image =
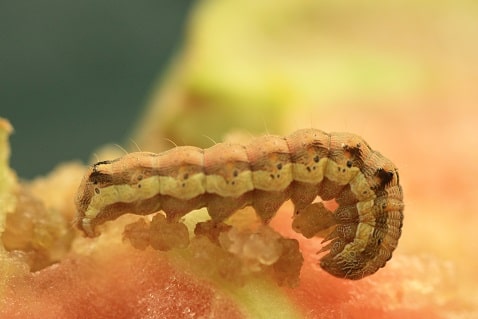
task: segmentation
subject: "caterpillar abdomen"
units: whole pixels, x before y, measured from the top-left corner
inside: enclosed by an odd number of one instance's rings
[[[143,152],[131,153],[119,159],[97,163],[90,168],[80,186],[76,203],[78,210],[78,227],[91,237],[96,235],[95,227],[126,213],[145,215],[163,210],[169,219],[177,219],[195,209],[206,207],[213,221],[221,222],[243,206],[252,206],[266,224],[286,200],[291,199],[298,213],[293,222],[294,229],[309,238],[325,228],[336,226],[326,239],[331,242],[322,249],[330,251],[321,260],[321,267],[335,276],[357,279],[373,273],[387,262],[396,246],[400,236],[403,217],[403,197],[397,170],[393,163],[371,148],[364,140],[356,135],[347,133],[327,133],[314,129],[303,129],[285,137],[267,135],[257,138],[247,145],[220,143],[206,149],[187,146],[177,147],[159,154]],[[322,206],[310,203],[318,196],[325,200],[335,199],[339,206],[333,213]]]

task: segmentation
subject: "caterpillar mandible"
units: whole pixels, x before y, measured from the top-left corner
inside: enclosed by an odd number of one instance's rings
[[[293,202],[296,212],[292,227],[309,239],[324,229],[334,227],[324,241],[331,241],[321,250],[329,252],[319,260],[321,267],[334,276],[352,279],[359,279],[374,273],[390,259],[400,237],[403,219],[403,194],[397,169],[392,162],[370,147],[361,137],[350,133],[326,133],[317,129],[301,129],[285,137],[270,135],[259,137],[247,145],[220,143],[206,149],[189,146],[180,146],[159,154],[144,152],[131,153],[115,160],[98,162],[89,169],[81,182],[76,200],[78,215],[78,228],[91,238],[97,235],[96,226],[127,213],[146,215],[162,210],[170,220],[178,219],[193,210],[206,207],[212,220],[219,223],[243,207],[252,206],[264,223],[268,223],[281,205],[289,199]],[[320,203],[312,203],[318,195],[323,200],[335,200],[338,206],[333,212],[328,210]]]

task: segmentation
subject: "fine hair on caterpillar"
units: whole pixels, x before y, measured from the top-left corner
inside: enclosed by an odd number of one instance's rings
[[[329,243],[320,250],[327,252],[320,260],[321,267],[334,276],[352,279],[359,279],[374,273],[390,259],[400,237],[403,218],[403,195],[396,167],[392,162],[370,147],[361,137],[350,133],[328,133],[315,129],[302,129],[285,137],[270,135],[255,138],[247,145],[228,143],[218,143],[206,149],[189,146],[179,146],[159,154],[144,152],[133,152],[115,160],[98,162],[89,168],[81,183],[76,200],[78,215],[78,228],[90,237],[97,236],[96,226],[127,213],[142,215],[163,211],[169,220],[178,220],[190,211],[206,207],[213,222],[221,223],[236,211],[246,206],[252,206],[263,222],[268,223],[282,204],[290,199],[294,205],[296,213],[292,225],[294,230],[310,238],[325,230],[329,232],[324,240]],[[338,207],[333,211],[329,210],[321,203],[313,203],[317,196],[326,201],[334,199]]]

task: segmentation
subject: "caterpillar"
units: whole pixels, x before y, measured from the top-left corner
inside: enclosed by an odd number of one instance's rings
[[[286,137],[267,135],[253,139],[250,144],[219,143],[206,149],[189,146],[180,146],[158,154],[147,152],[133,152],[115,160],[98,162],[89,168],[80,185],[76,201],[78,216],[77,227],[90,237],[98,236],[97,226],[127,213],[146,215],[162,210],[169,220],[176,220],[193,210],[206,207],[212,220],[219,223],[243,207],[252,206],[263,222],[268,223],[282,204],[290,198],[295,208],[295,216],[292,225],[293,229],[309,238],[326,229],[331,229],[324,240],[329,243],[320,250],[328,252],[320,260],[320,266],[335,277],[359,279],[374,273],[390,259],[400,237],[403,220],[403,194],[397,169],[392,162],[370,147],[361,137],[350,133],[327,133],[317,129],[301,129]],[[324,201],[335,199],[336,207],[334,211],[329,210],[321,203],[314,202],[318,195]]]

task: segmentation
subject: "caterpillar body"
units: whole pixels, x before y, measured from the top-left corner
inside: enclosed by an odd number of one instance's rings
[[[321,250],[329,252],[319,260],[321,267],[334,276],[352,279],[359,279],[374,273],[390,259],[400,237],[403,218],[403,195],[398,173],[394,164],[369,146],[361,137],[348,133],[328,133],[315,129],[303,129],[284,137],[268,135],[257,138],[247,145],[220,143],[206,149],[189,146],[180,146],[159,154],[144,152],[131,153],[115,160],[98,162],[91,167],[82,180],[76,200],[78,215],[78,228],[90,237],[97,236],[96,226],[127,213],[146,215],[162,210],[170,220],[176,220],[193,210],[206,207],[213,221],[220,223],[240,208],[251,205],[266,224],[286,200],[292,200],[296,210],[292,228],[309,238],[325,229],[332,228],[325,240],[330,242]],[[336,200],[337,208],[330,212],[320,203],[312,203],[318,195],[323,200]]]

